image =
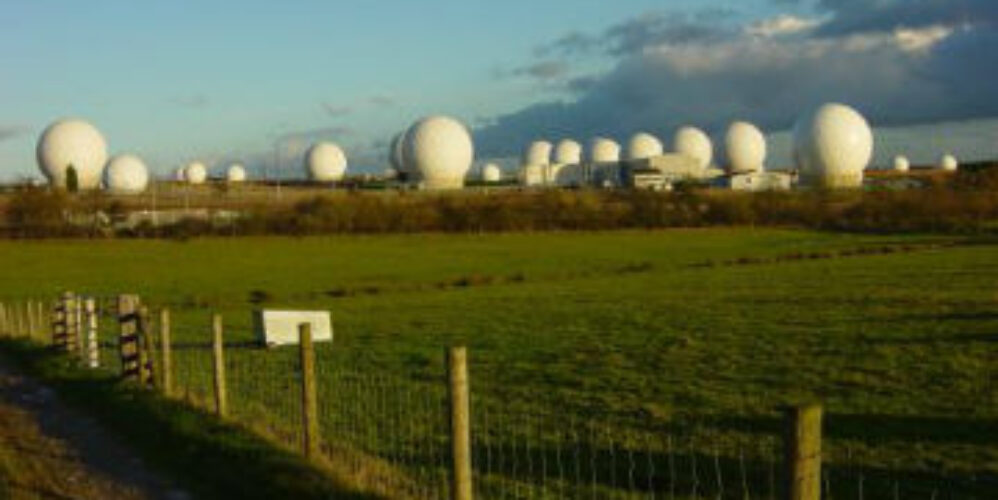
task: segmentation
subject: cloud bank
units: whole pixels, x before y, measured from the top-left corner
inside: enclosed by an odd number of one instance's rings
[[[788,129],[801,111],[823,101],[841,101],[857,107],[876,124],[892,126],[948,120],[960,120],[998,116],[998,94],[992,88],[998,76],[998,1],[986,0],[819,0],[810,17],[786,15],[739,24],[735,13],[717,10],[688,13],[649,13],[626,20],[598,34],[572,32],[534,50],[539,62],[522,68],[555,69],[564,76],[600,57],[612,62],[610,71],[565,77],[560,100],[539,103],[496,119],[476,130],[476,142],[483,155],[516,154],[512,150],[536,138],[615,136],[620,138],[642,129],[668,138],[675,127],[689,122],[717,132],[733,119],[748,119],[770,130]],[[523,74],[545,81],[553,72],[523,70]]]

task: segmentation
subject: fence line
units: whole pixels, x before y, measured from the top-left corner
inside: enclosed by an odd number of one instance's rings
[[[298,348],[267,350],[226,339],[221,314],[212,314],[197,332],[176,329],[166,308],[153,315],[137,296],[124,295],[113,301],[67,293],[51,306],[51,322],[38,301],[0,303],[0,335],[50,344],[89,368],[100,369],[246,427],[287,449],[300,451],[319,466],[352,476],[364,487],[394,498],[757,498],[807,500],[822,498],[977,498],[996,485],[993,477],[952,477],[870,466],[856,450],[822,446],[820,406],[793,408],[784,419],[784,435],[753,430],[724,432],[691,424],[644,422],[560,413],[551,403],[547,413],[518,407],[520,402],[543,403],[543,394],[511,395],[474,381],[474,365],[463,348],[448,348],[437,379],[410,380],[383,373],[360,372],[323,362],[322,349],[312,344],[310,329],[301,327]]]

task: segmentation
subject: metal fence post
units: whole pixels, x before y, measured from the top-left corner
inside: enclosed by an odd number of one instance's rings
[[[822,430],[822,409],[820,405],[803,406],[788,408],[786,414],[784,474],[785,478],[785,500],[821,500],[821,452]]]
[[[222,315],[215,313],[213,317],[212,325],[213,329],[213,357],[214,379],[214,387],[215,407],[217,415],[224,418],[228,415],[226,381],[224,359],[223,330]]]
[[[311,327],[311,323],[301,323],[299,327],[300,358],[302,374],[302,403],[303,425],[303,452],[307,459],[314,460],[319,456],[319,447],[320,441],[318,419],[318,411],[317,392],[315,376],[315,358]]]
[[[452,477],[451,496],[452,500],[472,500],[472,473],[471,450],[469,384],[467,369],[467,349],[463,347],[450,347],[447,352],[448,392],[450,415],[450,430],[452,469],[451,473]]]

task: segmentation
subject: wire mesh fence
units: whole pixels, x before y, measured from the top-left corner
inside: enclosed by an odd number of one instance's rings
[[[785,498],[783,426],[778,415],[735,418],[699,417],[656,418],[639,412],[610,411],[591,404],[570,407],[546,393],[524,388],[509,388],[487,377],[477,380],[474,360],[471,366],[471,467],[475,497],[504,499],[549,498],[770,499]],[[403,377],[383,367],[365,369],[333,363],[328,344],[316,349],[316,374],[321,455],[316,463],[353,479],[363,488],[394,498],[452,498],[452,431],[450,427],[448,386],[443,360],[424,377]],[[834,414],[825,419],[826,436],[822,444],[821,492],[824,499],[998,498],[998,476],[985,467],[979,470],[943,470],[933,465],[931,455],[905,437],[871,443],[849,433],[859,423]],[[243,426],[287,449],[300,450],[304,447],[303,379],[298,347],[267,348],[244,340],[230,340],[224,344],[222,363],[228,421]],[[209,413],[219,411],[218,370],[207,313],[203,322],[172,329],[170,346],[171,397]],[[0,306],[0,335],[51,343],[50,321],[41,321],[54,302],[28,301]],[[122,376],[120,326],[115,301],[107,298],[96,300],[99,369],[113,377]],[[166,366],[160,345],[158,315],[153,313],[145,326],[156,386],[162,387]],[[905,457],[905,461],[885,462],[884,456]],[[245,339],[249,335],[230,335],[234,339]]]

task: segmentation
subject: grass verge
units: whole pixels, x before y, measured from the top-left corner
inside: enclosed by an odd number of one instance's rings
[[[378,497],[356,490],[347,478],[331,477],[295,454],[277,448],[246,430],[139,388],[120,383],[104,374],[98,374],[77,369],[64,357],[22,341],[0,340],[0,348],[19,369],[54,389],[66,403],[92,415],[128,443],[154,467],[170,475],[197,498],[231,498],[254,499],[294,498],[299,499],[322,498],[365,499]],[[0,485],[0,498],[5,493]]]

